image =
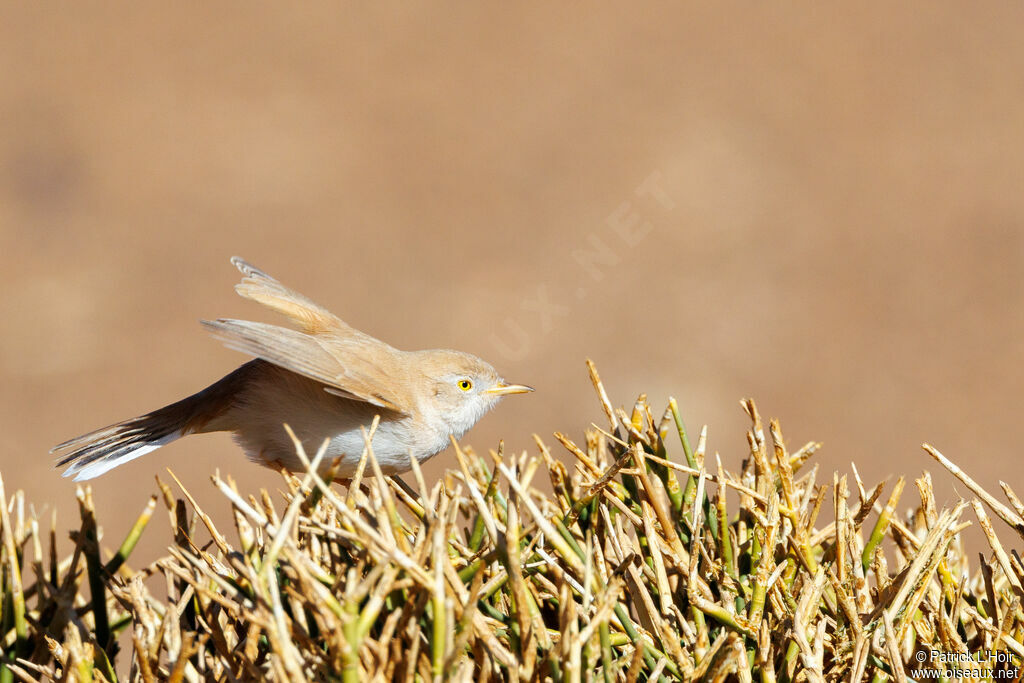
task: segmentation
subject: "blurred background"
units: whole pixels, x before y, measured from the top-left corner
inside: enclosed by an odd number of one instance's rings
[[[1024,47],[1020,4],[924,4],[661,6],[575,9],[458,6],[268,4],[171,6],[7,3],[0,26],[0,393],[0,464],[7,489],[24,488],[37,506],[56,507],[68,527],[76,517],[72,482],[60,477],[47,450],[60,440],[163,405],[206,386],[245,360],[205,335],[196,320],[221,316],[275,318],[235,295],[230,255],[239,254],[335,311],[350,323],[401,348],[455,347],[486,357],[510,380],[535,385],[536,394],[510,398],[465,438],[481,452],[505,439],[508,449],[533,449],[531,434],[561,430],[576,438],[601,415],[583,361],[593,358],[616,405],[630,406],[641,391],[659,408],[674,394],[692,431],[709,424],[709,448],[734,470],[747,452],[741,397],[755,397],[765,417],[779,417],[791,447],[821,439],[823,468],[848,472],[852,459],[868,481],[931,469],[947,502],[959,489],[919,448],[926,439],[995,491],[998,478],[1024,489],[1018,448],[1024,348]],[[153,489],[153,477],[171,467],[213,513],[228,509],[207,481],[214,469],[234,475],[245,490],[278,485],[277,474],[249,465],[227,435],[206,435],[177,442],[92,483],[109,544],[115,546]],[[436,478],[452,458],[447,452],[432,462],[427,474]]]

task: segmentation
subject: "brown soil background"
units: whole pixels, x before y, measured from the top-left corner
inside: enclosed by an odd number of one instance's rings
[[[532,448],[531,434],[564,430],[575,436],[600,415],[582,360],[593,357],[616,404],[628,405],[644,390],[658,407],[675,394],[692,430],[710,424],[710,445],[735,469],[746,451],[740,397],[755,396],[765,415],[780,417],[791,445],[824,440],[820,461],[828,473],[855,460],[868,480],[934,469],[919,445],[927,439],[994,489],[1002,477],[1022,491],[1019,436],[1024,322],[1024,50],[1022,5],[924,2],[849,6],[737,4],[564,8],[319,5],[173,6],[7,3],[0,26],[0,378],[0,463],[7,489],[24,488],[38,507],[57,507],[67,526],[76,518],[72,483],[55,472],[48,447],[83,431],[156,407],[203,387],[244,360],[204,335],[197,318],[267,316],[232,293],[237,275],[226,259],[237,253],[333,309],[353,324],[402,348],[453,347],[477,353],[538,392],[509,400],[466,438],[477,447]],[[246,464],[227,435],[179,441],[93,483],[109,545],[117,542],[168,465],[219,515],[227,506],[206,482],[215,468],[233,474],[245,489],[276,484],[276,474]],[[625,241],[608,223],[636,218],[643,236]],[[587,270],[576,252],[613,254]],[[936,471],[940,494],[952,500],[958,487]],[[665,197],[635,192],[649,178]],[[436,478],[451,454],[441,454],[427,472]]]

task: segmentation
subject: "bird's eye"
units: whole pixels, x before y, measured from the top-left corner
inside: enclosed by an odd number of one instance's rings
[[[468,391],[472,389],[473,385],[472,381],[468,379],[462,379],[458,381],[457,386],[463,391]]]

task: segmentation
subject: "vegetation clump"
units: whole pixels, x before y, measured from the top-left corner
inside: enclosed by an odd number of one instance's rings
[[[318,475],[323,454],[298,453],[311,467],[302,475],[283,473],[283,490],[245,496],[228,477],[212,476],[234,520],[233,529],[219,528],[188,491],[161,483],[124,542],[113,554],[104,550],[88,487],[78,491],[81,520],[70,556],[58,560],[56,522],[46,525],[29,513],[21,491],[7,497],[0,482],[2,593],[0,604],[0,681],[400,680],[709,681],[908,681],[908,676],[959,678],[1018,677],[1024,659],[1023,562],[997,538],[986,508],[1024,536],[1024,506],[1006,483],[1004,505],[928,445],[925,449],[977,496],[943,511],[936,507],[929,473],[917,478],[914,510],[899,515],[905,480],[868,487],[857,474],[821,476],[810,460],[820,444],[812,442],[790,451],[775,420],[765,427],[753,400],[742,404],[750,418],[749,451],[734,473],[708,452],[706,428],[692,442],[674,401],[658,416],[641,396],[630,413],[614,409],[590,364],[607,426],[590,428],[582,444],[555,433],[568,466],[537,436],[535,453],[479,455],[455,445],[456,467],[430,486],[414,464],[410,485],[382,476],[370,448],[347,490]],[[126,560],[159,505],[166,507],[174,536],[165,557],[133,569]],[[991,550],[973,565],[959,538],[969,511],[977,518]]]

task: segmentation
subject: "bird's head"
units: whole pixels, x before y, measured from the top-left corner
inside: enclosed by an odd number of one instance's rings
[[[419,366],[427,377],[428,395],[421,397],[423,411],[428,411],[448,425],[452,434],[458,439],[504,397],[511,394],[531,392],[533,388],[523,385],[506,383],[491,365],[473,355],[457,351],[441,350],[419,352],[425,356]]]

